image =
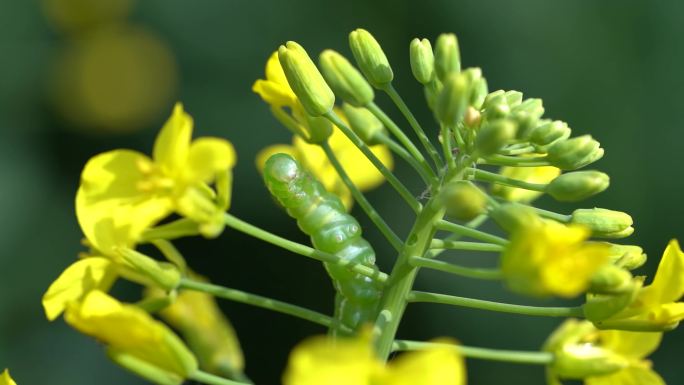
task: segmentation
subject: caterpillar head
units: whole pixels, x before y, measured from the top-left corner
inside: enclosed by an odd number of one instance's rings
[[[282,153],[278,153],[271,156],[266,162],[264,169],[265,177],[269,178],[274,181],[285,183],[290,183],[298,177],[299,173],[299,165],[296,160],[287,154]]]

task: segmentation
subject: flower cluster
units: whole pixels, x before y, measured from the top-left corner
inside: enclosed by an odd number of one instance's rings
[[[553,212],[533,205],[543,193],[561,202],[576,202],[607,190],[610,179],[603,171],[578,170],[599,160],[605,152],[592,136],[573,136],[567,122],[545,118],[542,101],[515,91],[491,90],[480,68],[462,68],[456,35],[440,34],[433,49],[429,39],[414,39],[409,46],[410,66],[434,115],[434,131],[425,130],[393,86],[394,72],[380,45],[368,31],[359,28],[349,35],[349,44],[356,66],[337,51],[324,50],[316,66],[302,46],[292,41],[281,46],[267,61],[265,79],[256,80],[253,89],[269,106],[273,116],[293,134],[292,144],[267,147],[256,158],[269,191],[310,239],[313,247],[285,239],[228,214],[236,152],[227,140],[215,138],[192,139],[192,120],[179,103],[155,140],[152,157],[130,150],[116,150],[94,156],[85,166],[76,198],[76,214],[89,249],[53,282],[42,299],[47,319],[63,318],[72,327],[103,342],[112,361],[159,385],[179,385],[187,379],[209,384],[250,384],[236,331],[217,306],[216,297],[288,314],[326,327],[329,335],[306,340],[293,349],[282,380],[285,385],[333,384],[396,385],[466,384],[464,357],[546,365],[548,385],[559,385],[563,379],[583,380],[587,385],[665,384],[645,358],[658,347],[664,332],[675,328],[684,316],[684,255],[675,239],[667,246],[654,279],[644,286],[645,278],[631,274],[647,260],[641,247],[605,241],[627,237],[635,231],[628,213],[601,208],[579,208],[568,214]],[[193,271],[171,241],[182,236],[218,237],[226,226],[324,264],[336,292],[332,316],[281,301],[210,283]],[[454,345],[449,338],[434,342],[409,341],[396,338],[405,309],[417,301],[536,316],[568,317],[536,353]],[[501,287],[527,296],[585,300],[581,306],[544,307],[513,304],[414,290],[413,283],[421,269],[431,269],[462,277],[501,281]],[[387,181],[415,216],[408,234],[398,235],[362,193]],[[397,253],[391,273],[382,272],[375,264],[376,253],[350,210],[355,202]],[[447,249],[497,253],[497,267],[465,267],[439,258]],[[133,304],[119,302],[110,291],[116,279],[126,279],[145,287],[143,299]],[[394,157],[402,159],[424,183],[420,191],[412,191],[393,173]],[[414,132],[407,133],[374,102],[377,91],[387,95]],[[154,245],[166,262],[136,250],[143,242]],[[489,218],[499,227],[492,232],[477,228]],[[0,384],[14,384],[5,371]],[[388,362],[392,352],[409,351]]]

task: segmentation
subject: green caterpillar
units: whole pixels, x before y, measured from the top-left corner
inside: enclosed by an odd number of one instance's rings
[[[296,219],[301,230],[311,237],[313,245],[316,249],[330,253],[349,261],[360,263],[370,267],[375,267],[375,253],[370,244],[361,236],[362,230],[355,218],[348,214],[339,198],[328,191],[290,156],[285,154],[275,154],[268,159],[264,168],[264,181],[271,194],[284,206],[290,216]],[[354,330],[362,324],[374,320],[381,294],[380,289],[372,279],[348,270],[341,266],[324,264],[332,280],[337,293],[336,298],[335,318],[342,324]]]

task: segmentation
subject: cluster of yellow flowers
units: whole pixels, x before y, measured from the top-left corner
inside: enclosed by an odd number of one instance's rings
[[[576,209],[570,216],[536,208],[531,203],[545,192],[558,201],[578,201],[607,189],[609,176],[598,171],[575,171],[603,157],[599,143],[589,136],[570,138],[571,130],[564,122],[541,119],[544,111],[540,99],[524,99],[518,91],[490,91],[480,69],[462,69],[456,36],[449,34],[439,36],[434,52],[428,39],[415,39],[410,46],[411,69],[423,89],[440,129],[441,156],[392,85],[393,72],[382,49],[370,33],[360,29],[350,33],[350,45],[359,70],[339,53],[326,49],[320,56],[321,74],[302,46],[290,41],[267,59],[265,79],[257,80],[252,89],[269,105],[274,116],[294,134],[292,144],[267,147],[256,158],[271,192],[312,239],[313,248],[287,240],[228,215],[236,154],[229,141],[217,138],[192,139],[193,120],[178,103],[156,139],[151,157],[131,150],[116,150],[94,156],[85,166],[76,198],[76,214],[89,248],[53,282],[43,297],[44,312],[51,322],[63,314],[67,324],[103,343],[112,361],[159,385],[179,385],[188,379],[215,385],[244,385],[252,383],[243,372],[245,364],[235,330],[216,304],[215,296],[293,315],[329,327],[330,335],[306,340],[293,349],[282,381],[286,385],[341,385],[466,384],[464,357],[505,360],[546,365],[548,385],[560,385],[564,379],[584,380],[587,385],[664,385],[646,357],[657,348],[664,333],[677,327],[684,313],[684,254],[675,239],[668,244],[652,283],[630,273],[647,260],[641,247],[595,240],[628,237],[634,230],[629,214],[600,208]],[[189,235],[217,238],[226,226],[324,263],[337,291],[335,315],[331,317],[295,305],[212,284],[192,271],[170,240]],[[528,315],[576,317],[567,319],[547,340],[540,352],[505,351],[457,345],[449,340],[428,343],[395,339],[404,309],[412,302],[431,302]],[[473,278],[499,279],[512,291],[535,297],[587,298],[582,306],[553,308],[515,305],[413,290],[413,282],[421,267]],[[361,194],[387,180],[416,214],[415,224],[402,241]],[[399,254],[390,275],[378,270],[372,246],[362,237],[359,223],[347,213],[356,201]],[[446,248],[501,253],[496,269],[469,268],[436,259]],[[373,101],[376,89],[386,92],[406,118],[433,164],[429,164],[418,148]],[[426,183],[426,193],[417,198],[392,174],[393,154],[405,160]],[[136,303],[122,303],[108,293],[120,277],[145,287],[144,298]],[[507,239],[476,228],[489,217],[508,235]],[[152,243],[168,261],[160,261],[135,249],[143,243]],[[390,353],[402,350],[414,350],[387,363]],[[0,385],[15,385],[6,370],[0,378]],[[340,314],[355,299],[356,314]],[[435,238],[439,230],[452,233],[444,238]],[[279,169],[272,159],[286,160]],[[495,172],[487,171],[487,166],[501,167]],[[336,96],[345,103],[336,107]]]

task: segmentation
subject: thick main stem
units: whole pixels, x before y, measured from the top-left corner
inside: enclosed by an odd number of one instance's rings
[[[436,231],[436,223],[440,221],[445,213],[443,207],[434,196],[428,202],[417,218],[410,232],[389,278],[383,297],[381,305],[381,314],[390,315],[390,320],[382,319],[383,327],[381,332],[376,341],[376,352],[381,359],[385,360],[391,352],[392,344],[407,303],[407,295],[411,291],[418,269],[410,264],[410,259],[414,256],[422,257],[427,252]]]

